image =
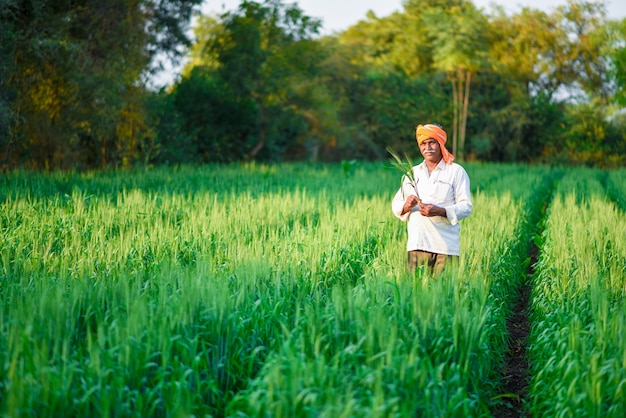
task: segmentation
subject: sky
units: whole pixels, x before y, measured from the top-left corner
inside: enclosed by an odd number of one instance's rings
[[[402,0],[283,0],[283,4],[296,2],[306,15],[322,19],[323,30],[321,34],[331,34],[335,32],[342,31],[355,24],[360,20],[364,19],[368,11],[372,10],[378,17],[385,17],[396,11],[402,10]],[[489,12],[491,2],[504,7],[505,11],[512,13],[518,12],[523,7],[530,7],[549,12],[558,6],[566,4],[567,0],[473,0],[474,5]],[[216,14],[235,9],[239,4],[241,0],[204,0],[202,11],[206,14]],[[606,0],[608,17],[612,19],[620,19],[626,17],[626,0]]]

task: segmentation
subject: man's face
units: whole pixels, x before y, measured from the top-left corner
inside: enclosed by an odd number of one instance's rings
[[[439,144],[435,139],[430,138],[423,141],[419,146],[420,151],[426,161],[434,163],[438,163],[441,160],[442,156],[441,148]]]

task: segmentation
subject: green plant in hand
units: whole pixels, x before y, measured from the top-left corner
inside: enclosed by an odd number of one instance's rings
[[[410,158],[406,153],[403,160],[391,147],[387,147],[387,150],[393,158],[391,162],[393,166],[397,169],[402,172],[403,175],[401,179],[401,183],[400,187],[403,194],[403,198],[405,197],[404,190],[405,181],[405,177],[408,179],[417,196],[419,202],[421,202],[421,199],[417,190],[417,180],[414,175],[413,168],[414,164]]]

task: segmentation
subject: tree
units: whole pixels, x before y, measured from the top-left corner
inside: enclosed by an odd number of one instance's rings
[[[604,3],[569,0],[567,4],[556,8],[555,12],[551,14],[527,8],[509,18],[500,10],[491,21],[490,28],[491,37],[490,54],[493,58],[497,71],[504,71],[526,86],[527,94],[539,94],[551,96],[566,89],[571,95],[580,92],[608,97],[609,93],[607,50],[608,42],[604,28],[606,24]]]
[[[623,46],[626,45],[626,18],[618,22],[613,22],[609,27],[609,36],[611,48],[610,57],[610,70],[616,84],[615,89],[616,89],[614,99],[616,103],[622,106],[626,106],[626,48]]]
[[[433,67],[447,74],[452,87],[453,103],[453,154],[460,156],[464,153],[471,79],[472,74],[485,66],[487,46],[487,19],[470,3],[462,1],[455,6],[444,9],[439,8],[427,10],[424,14],[424,24],[432,34],[433,54]]]
[[[0,165],[3,169],[7,163],[12,144],[11,128],[15,123],[14,119],[15,115],[11,107],[11,102],[15,99],[16,91],[8,84],[9,76],[14,70],[12,57],[15,52],[15,38],[16,40],[15,26],[13,22],[17,6],[17,0],[0,0],[0,22],[2,26],[0,33],[0,146],[3,152],[0,156]]]
[[[410,0],[405,3],[405,13],[396,13],[386,18],[378,19],[372,14],[368,15],[369,20],[361,22],[341,36],[343,43],[356,45],[363,50],[365,57],[361,61],[380,68],[388,67],[401,70],[406,76],[415,78],[430,77],[437,73],[445,74],[450,82],[452,97],[453,153],[462,155],[465,141],[469,103],[469,94],[472,74],[484,66],[487,49],[487,20],[474,6],[471,2],[464,0],[436,0],[418,1]]]
[[[10,130],[14,161],[37,167],[74,167],[77,163],[85,167],[104,166],[114,161],[120,163],[138,158],[142,139],[150,130],[144,122],[142,77],[149,69],[150,63],[159,51],[177,55],[177,47],[188,42],[184,33],[194,7],[201,0],[78,0],[70,2],[59,0],[35,0],[22,2],[3,0],[8,6],[0,16],[0,24],[8,29],[10,44],[4,46],[11,56],[11,64],[6,66],[7,86],[14,94],[9,104],[14,123]]]
[[[306,81],[317,78],[317,69],[321,58],[318,45],[312,38],[318,31],[320,26],[319,20],[308,17],[295,4],[285,5],[279,0],[267,0],[263,2],[243,1],[237,10],[223,14],[220,23],[210,19],[202,19],[196,30],[200,44],[191,48],[194,55],[193,66],[200,67],[204,77],[228,95],[228,101],[235,103],[242,109],[240,128],[232,131],[229,139],[223,138],[219,141],[229,140],[241,144],[239,148],[240,158],[256,159],[265,153],[263,158],[276,159],[306,130],[307,121],[311,121],[311,113],[299,106],[304,100],[302,95],[312,91],[306,87]],[[218,112],[217,108],[205,102],[207,112]],[[213,141],[219,138],[204,136],[200,142]],[[205,114],[207,119],[220,124],[211,114]],[[194,72],[189,65],[184,71],[189,75]],[[190,77],[181,82],[178,88],[191,81]],[[214,95],[204,99],[223,100]],[[222,126],[230,123],[222,119]],[[204,129],[197,124],[196,129]]]
[[[538,84],[542,71],[539,62],[542,56],[546,56],[546,52],[554,23],[545,12],[526,8],[519,13],[509,17],[502,8],[498,8],[490,20],[489,31],[490,35],[489,54],[493,71],[507,76],[512,80],[508,87],[510,92],[520,98],[529,96],[531,92],[531,86]]]

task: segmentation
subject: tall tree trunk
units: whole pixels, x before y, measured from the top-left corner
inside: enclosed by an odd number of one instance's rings
[[[468,112],[469,100],[470,89],[471,79],[471,72],[469,71],[464,72],[465,78],[465,84],[463,104],[461,120],[460,139],[460,153],[463,154],[465,153],[465,149],[466,129]],[[463,157],[460,154],[459,158]]]
[[[457,92],[455,106],[457,114],[455,127],[456,129],[456,145],[455,150],[453,154],[456,156],[461,152],[461,147],[460,143],[462,138],[461,139],[462,128],[461,130],[463,117],[462,108],[464,96],[464,74],[462,70],[457,70],[457,75],[456,79],[457,87]]]
[[[16,116],[13,120],[12,125],[8,130],[7,140],[8,140],[6,145],[2,165],[2,173],[8,168],[11,151],[12,146],[15,133],[17,129],[18,122],[20,119],[20,107],[18,103],[16,112]]]
[[[104,137],[101,144],[101,153],[100,168],[103,169],[106,167],[106,158],[107,148],[106,141],[106,137]]]
[[[264,147],[266,138],[265,129],[265,116],[264,107],[262,102],[259,107],[260,118],[259,125],[259,140],[251,152],[250,156],[253,160],[263,147]]]
[[[456,156],[457,142],[457,131],[459,115],[459,111],[458,100],[459,94],[457,82],[457,78],[455,75],[451,75],[451,82],[453,94],[453,133],[452,150],[452,154]]]
[[[462,158],[464,152],[466,133],[467,118],[469,105],[469,96],[471,80],[471,72],[459,69],[451,76],[451,81],[453,93],[454,114],[453,119],[453,137],[452,154],[458,158]]]

